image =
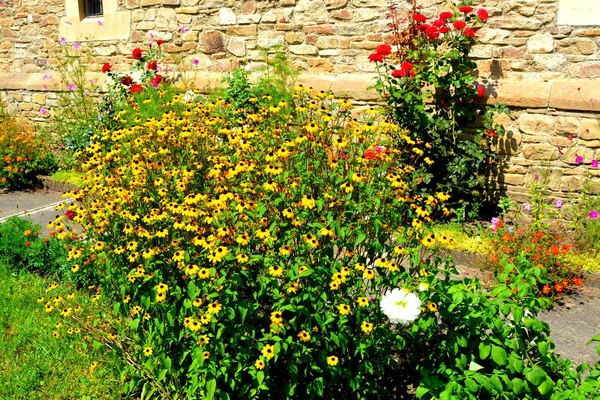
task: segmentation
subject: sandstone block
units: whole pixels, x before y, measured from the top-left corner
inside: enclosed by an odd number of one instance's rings
[[[555,127],[555,123],[553,118],[549,116],[536,114],[523,114],[517,121],[518,126],[520,131],[524,133],[537,135],[541,135],[550,134],[554,133]]]
[[[305,35],[299,32],[290,32],[285,34],[285,42],[289,44],[300,44],[304,42]]]
[[[529,107],[544,108],[548,106],[548,100],[552,84],[547,82],[523,81],[505,80],[498,84],[496,97],[492,94],[488,100],[490,103],[495,101],[506,104],[510,106],[523,107]]]
[[[181,40],[184,42],[196,42],[198,39],[199,32],[190,30],[191,31],[186,32],[181,35]],[[165,40],[171,40],[169,36],[173,35],[169,33],[171,32],[164,32],[165,36],[169,38],[169,39],[162,39]]]
[[[541,68],[550,71],[564,71],[564,68],[567,66],[568,62],[567,58],[562,54],[538,54],[534,55],[533,59],[536,64]]]
[[[557,80],[552,83],[551,94],[550,92],[548,106],[552,108],[574,110],[589,110],[589,101],[592,99],[597,99],[600,92],[600,79],[594,79],[585,81],[575,80]],[[598,67],[599,76],[600,78],[600,64]]]
[[[270,48],[284,45],[285,39],[284,40],[285,34],[281,32],[267,31],[259,31],[257,39],[257,43],[259,47]]]
[[[335,34],[336,30],[334,25],[315,25],[311,26],[305,26],[303,29],[304,32],[308,34],[327,35],[331,35]]]
[[[232,54],[238,57],[242,57],[246,55],[246,49],[245,42],[243,39],[239,38],[231,38],[228,43],[227,50]]]
[[[356,42],[351,42],[350,45],[351,48],[356,49],[374,50],[379,44],[382,44],[380,42],[370,41],[360,41]]]
[[[499,22],[499,27],[505,29],[513,29],[532,30],[536,30],[540,29],[542,25],[542,21],[538,19],[534,18],[514,17],[508,17],[503,20]]]
[[[253,0],[248,0],[243,2],[240,8],[241,13],[244,14],[254,14],[256,11],[256,2]]]
[[[326,7],[329,9],[336,9],[341,8],[346,6],[348,2],[348,0],[326,0]]]
[[[525,180],[523,175],[518,174],[514,174],[500,173],[497,178],[498,182],[503,183],[508,185],[521,186],[523,185]]]
[[[543,160],[547,161],[555,158],[557,154],[557,151],[556,147],[548,144],[525,144],[522,148],[522,153],[525,158],[531,160]]]
[[[219,24],[222,25],[235,25],[236,23],[236,16],[233,10],[229,8],[221,8],[219,11]]]
[[[473,45],[471,51],[469,54],[470,57],[475,58],[492,58],[493,54],[493,46],[489,45]]]
[[[198,14],[198,9],[194,7],[178,7],[175,11],[179,14],[186,14],[191,15]]]
[[[207,54],[212,54],[224,51],[224,47],[223,38],[221,33],[217,31],[206,31],[201,33],[200,40],[200,47],[201,51]]]
[[[262,15],[260,14],[250,14],[246,15],[238,15],[237,19],[237,23],[241,25],[253,24],[257,24],[261,21]]]
[[[267,12],[263,14],[260,20],[261,23],[276,23],[284,19],[288,22],[293,12],[293,8],[277,8],[279,9],[274,9]]]
[[[319,55],[325,57],[338,56],[343,52],[339,49],[325,49],[319,51]],[[356,69],[352,68],[352,72],[353,71]],[[351,72],[349,71],[343,71],[346,72]]]
[[[554,48],[554,40],[551,34],[543,33],[545,34],[537,34],[530,37],[527,41],[527,52],[532,53],[551,53]]]
[[[565,54],[586,55],[590,55],[595,53],[597,47],[594,40],[585,38],[567,38],[557,42],[557,50]]]
[[[141,5],[142,7],[149,6],[157,5],[161,3],[161,0],[141,0]]]
[[[353,18],[353,14],[350,10],[346,9],[341,9],[343,10],[337,10],[332,12],[331,15],[334,18],[340,20],[350,20]]]
[[[372,21],[376,20],[382,16],[382,12],[378,9],[366,8],[360,8],[352,10],[353,17],[353,21],[362,22]]]
[[[126,3],[126,8],[129,9],[137,8],[141,5],[140,4],[139,0],[127,0]]]
[[[316,59],[309,59],[308,61],[310,68],[311,71],[316,72],[327,72],[329,73],[334,71],[334,65],[331,61],[318,58],[314,58]]]
[[[555,122],[556,120],[556,131],[558,134],[562,134],[574,136],[578,134],[580,127],[580,121],[578,118],[568,117],[556,117]]]
[[[590,61],[588,62],[584,62],[578,63],[574,65],[569,66],[569,72],[572,77],[581,78],[600,78],[600,61]]]
[[[37,104],[44,105],[46,102],[46,97],[44,93],[34,93],[32,97],[32,101]]]
[[[179,6],[180,4],[180,0],[162,0],[162,5],[167,6]]]
[[[325,22],[328,16],[328,12],[324,0],[298,0],[294,9],[293,20],[296,24],[305,25]]]
[[[227,35],[238,36],[254,36],[257,34],[258,30],[257,26],[235,26],[233,27],[228,27],[226,31]]]
[[[477,32],[479,38],[481,43],[504,43],[505,39],[509,36],[510,32],[506,30],[498,29],[487,28],[483,28]]]
[[[580,138],[584,140],[600,140],[600,126],[597,120],[593,119],[586,119],[588,118],[580,120]]]
[[[305,45],[302,44],[298,45],[291,45],[289,46],[289,50],[292,54],[301,55],[317,55],[318,53],[318,49],[316,46],[310,45]]]

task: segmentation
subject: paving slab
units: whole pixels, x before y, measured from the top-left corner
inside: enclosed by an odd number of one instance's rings
[[[37,224],[43,227],[45,232],[48,223],[55,218],[58,213],[53,207],[66,200],[62,199],[62,192],[41,189],[39,190],[15,191],[0,193],[0,223],[12,216],[16,215],[28,219]]]

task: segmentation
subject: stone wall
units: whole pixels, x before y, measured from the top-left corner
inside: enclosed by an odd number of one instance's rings
[[[110,10],[104,18],[79,20],[76,0],[48,0],[0,0],[0,88],[4,102],[13,110],[33,119],[40,119],[40,107],[52,108],[56,101],[56,89],[61,87],[54,70],[59,39],[64,36],[70,44],[80,42],[91,51],[90,70],[97,72],[103,63],[110,62],[116,70],[127,70],[132,61],[131,50],[136,47],[146,48],[151,44],[150,38],[163,40],[162,50],[172,58],[180,58],[201,72],[197,77],[197,87],[219,84],[221,75],[237,65],[256,70],[265,60],[259,48],[281,46],[304,74],[303,79],[316,87],[326,89],[367,102],[377,101],[377,94],[365,90],[373,81],[374,65],[366,58],[377,45],[390,40],[386,18],[386,0],[104,0],[105,11]],[[477,79],[486,86],[487,102],[501,101],[512,107],[512,115],[502,117],[509,133],[498,150],[506,156],[506,165],[500,175],[499,186],[518,198],[535,173],[535,167],[544,164],[556,169],[553,187],[558,195],[580,189],[584,166],[575,164],[571,153],[555,160],[559,146],[585,157],[586,162],[599,156],[600,134],[596,121],[600,110],[600,62],[600,12],[595,19],[588,16],[577,26],[577,16],[570,16],[567,6],[584,3],[593,9],[595,0],[483,0],[479,5],[490,12],[489,22],[476,33],[482,43],[473,49],[472,56],[478,66]],[[442,0],[423,0],[423,14],[434,15],[441,10]],[[558,24],[560,15],[573,25]]]

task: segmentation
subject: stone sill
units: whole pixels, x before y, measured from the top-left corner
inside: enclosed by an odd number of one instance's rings
[[[600,79],[589,79],[583,80],[565,79],[548,82],[536,81],[499,80],[496,84],[487,84],[485,98],[488,104],[499,102],[511,107],[526,108],[548,108],[564,110],[590,111],[590,100],[600,98]],[[349,97],[357,100],[374,102],[379,100],[379,94],[374,90],[366,89],[375,83],[375,75],[365,74],[348,74],[336,75],[314,74],[304,74],[298,79],[306,86],[311,86],[316,90],[329,90],[341,97]],[[56,91],[67,90],[56,78],[43,80],[44,75],[52,75],[52,70],[45,73],[31,73],[0,74],[0,90]],[[189,78],[194,81],[196,88],[207,92],[210,88],[222,86],[221,80],[225,74],[214,72],[203,72]],[[98,73],[89,73],[89,79],[95,79],[101,86],[105,75]]]

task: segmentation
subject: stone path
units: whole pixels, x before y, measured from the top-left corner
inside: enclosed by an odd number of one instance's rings
[[[23,191],[16,191],[0,193],[0,223],[13,216],[17,215],[30,220],[46,229],[47,224],[58,214],[54,207],[64,201],[61,192],[44,189],[39,190]]]

